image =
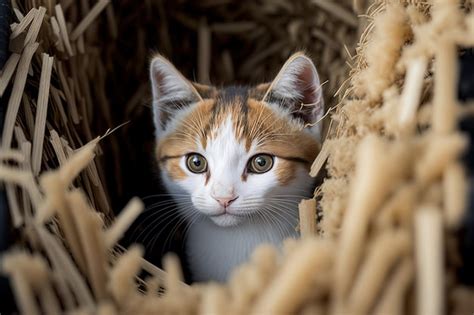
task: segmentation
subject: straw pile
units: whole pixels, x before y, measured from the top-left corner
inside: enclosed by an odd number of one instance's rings
[[[110,108],[105,95],[105,76],[98,49],[85,44],[86,28],[109,1],[101,1],[72,28],[71,23],[66,23],[63,10],[77,11],[70,0],[67,4],[54,6],[52,1],[48,1],[46,6],[32,7],[32,3],[18,3],[14,1],[14,13],[16,22],[12,24],[12,32],[10,38],[10,48],[11,54],[5,65],[0,78],[0,97],[8,99],[5,121],[2,137],[2,149],[7,151],[14,146],[21,151],[23,157],[21,163],[25,169],[31,169],[33,175],[38,176],[42,170],[56,167],[62,164],[75,150],[94,138],[93,134],[106,132],[104,125],[112,126],[110,115]],[[85,190],[94,207],[106,215],[110,215],[111,211],[104,183],[104,176],[102,168],[97,166],[96,162],[92,162],[87,168],[86,172],[76,179],[76,183]],[[30,212],[31,204],[24,191],[17,191],[12,185],[7,185],[6,190],[15,228],[25,223],[25,218]],[[13,85],[11,92],[7,88],[9,83]],[[98,122],[107,121],[99,127]]]
[[[420,314],[465,314],[473,310],[474,291],[461,285],[455,273],[459,260],[453,243],[464,212],[467,187],[464,168],[457,159],[468,144],[466,138],[456,130],[456,121],[463,113],[455,97],[457,46],[474,46],[474,18],[467,3],[460,7],[456,1],[446,0],[432,3],[378,3],[370,8],[370,23],[360,40],[347,88],[342,89],[344,97],[332,119],[326,142],[312,169],[312,174],[317,175],[327,159],[328,179],[316,190],[316,200],[302,202],[300,209],[302,240],[286,240],[281,256],[275,248],[265,245],[256,250],[249,262],[238,268],[227,284],[183,284],[181,268],[176,256],[166,256],[163,263],[165,271],[155,268],[142,259],[143,250],[136,245],[123,252],[116,244],[128,226],[144,207],[139,200],[133,199],[114,222],[106,228],[102,212],[97,212],[80,187],[87,190],[83,176],[89,173],[100,138],[90,138],[87,144],[75,150],[67,149],[67,142],[60,139],[55,152],[66,152],[60,169],[44,172],[36,182],[34,165],[42,164],[46,170],[48,161],[31,159],[37,139],[41,109],[47,99],[45,85],[64,84],[48,56],[42,56],[40,85],[33,85],[39,92],[35,106],[36,115],[28,138],[16,138],[17,147],[12,149],[4,133],[0,177],[11,185],[18,204],[10,210],[27,245],[18,246],[2,257],[2,271],[10,275],[21,313],[29,314],[70,312],[76,314],[144,314],[150,313],[257,314],[298,313],[307,314],[348,313],[403,314],[411,311]],[[26,39],[38,37],[28,31],[18,60],[11,61],[16,72],[11,100],[16,115],[30,62],[38,45]],[[79,51],[79,35],[70,45],[72,53]],[[85,88],[75,86],[72,72],[71,79],[64,80],[70,89]],[[323,213],[322,221],[316,221],[316,202]],[[69,53],[63,35],[59,32],[65,55]],[[88,117],[87,106],[81,106],[81,117]],[[146,270],[147,276],[137,279],[141,270]],[[49,80],[50,73],[58,75],[58,80]],[[67,95],[60,96],[61,103],[66,103]],[[2,77],[14,70],[3,70]],[[73,181],[80,175],[82,181]]]

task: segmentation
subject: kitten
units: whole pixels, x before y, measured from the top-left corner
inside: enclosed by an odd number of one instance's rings
[[[158,55],[151,62],[150,73],[153,95],[153,111],[157,142],[156,153],[163,181],[168,191],[173,195],[180,212],[190,224],[185,246],[193,281],[225,281],[233,268],[247,259],[255,247],[262,243],[280,244],[286,237],[297,237],[298,203],[303,198],[312,196],[314,181],[308,174],[310,166],[320,149],[321,133],[320,124],[309,126],[322,116],[324,109],[320,81],[315,67],[310,59],[302,53],[295,53],[284,65],[272,83],[249,87],[234,86],[219,88],[192,83],[184,78],[169,61]]]

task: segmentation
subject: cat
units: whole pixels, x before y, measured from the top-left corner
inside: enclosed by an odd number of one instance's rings
[[[150,65],[150,76],[153,98],[153,115],[156,139],[156,155],[163,183],[168,191],[174,198],[179,212],[188,222],[189,228],[185,243],[185,249],[193,281],[225,281],[233,268],[246,260],[257,245],[264,243],[279,245],[287,237],[297,238],[298,204],[302,198],[311,197],[315,181],[308,175],[310,166],[319,152],[321,144],[321,126],[319,122],[324,112],[323,94],[317,70],[310,58],[300,51],[288,59],[272,82],[258,85],[254,87],[234,86],[219,88],[190,82],[167,60],[159,55],[153,58]]]

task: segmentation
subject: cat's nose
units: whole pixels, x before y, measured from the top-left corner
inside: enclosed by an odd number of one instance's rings
[[[239,196],[223,197],[214,197],[213,195],[213,197],[222,207],[226,208],[232,203],[239,198]]]

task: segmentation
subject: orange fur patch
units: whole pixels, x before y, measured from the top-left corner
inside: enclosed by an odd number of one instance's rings
[[[172,158],[165,161],[164,164],[171,179],[176,180],[174,181],[184,180],[187,176],[186,174],[179,164],[180,160],[179,158]]]
[[[234,131],[237,139],[245,144],[246,150],[250,150],[251,145],[256,142],[259,153],[267,153],[279,157],[281,161],[277,170],[279,182],[283,185],[287,184],[293,179],[297,164],[302,164],[308,169],[320,150],[320,145],[311,135],[304,131],[300,125],[296,124],[274,112],[266,103],[239,95],[224,101],[229,103],[222,103],[214,89],[207,92],[216,98],[205,100],[197,104],[193,110],[184,117],[174,130],[159,141],[157,147],[157,156],[172,178],[179,180],[185,178],[186,174],[179,165],[179,159],[174,157],[182,156],[197,151],[197,140],[205,149],[209,140],[215,137],[219,126],[230,116],[234,127]],[[260,86],[255,89],[249,91],[247,96],[260,95],[264,90],[264,86]]]
[[[285,160],[283,159],[279,159],[279,162],[275,171],[279,182],[282,186],[288,185],[292,180],[296,177],[295,174],[297,167],[298,167],[297,162]]]
[[[207,139],[204,126],[209,119],[209,112],[212,110],[213,100],[204,100],[197,105],[194,110],[189,113],[177,126],[173,131],[162,138],[158,141],[156,149],[156,155],[162,169],[166,169],[170,177],[176,180],[181,180],[186,178],[186,174],[179,164],[179,158],[189,153],[196,152],[198,147],[195,139],[200,139],[204,148],[205,148]]]
[[[320,149],[320,145],[311,135],[306,132],[298,125],[293,124],[287,119],[281,117],[271,109],[264,103],[251,99],[248,101],[249,109],[249,119],[248,117],[249,130],[245,135],[244,140],[248,146],[254,141],[258,141],[259,145],[259,150],[263,153],[269,153],[283,158],[292,159],[301,159],[310,164],[316,157]]]
[[[209,112],[212,110],[213,100],[205,100],[199,103],[198,103],[194,110],[187,114],[180,122],[174,130],[159,140],[156,153],[159,160],[169,157],[180,156],[197,151],[197,146],[196,139],[200,139],[204,148],[206,145],[207,137],[205,128],[210,118]]]

